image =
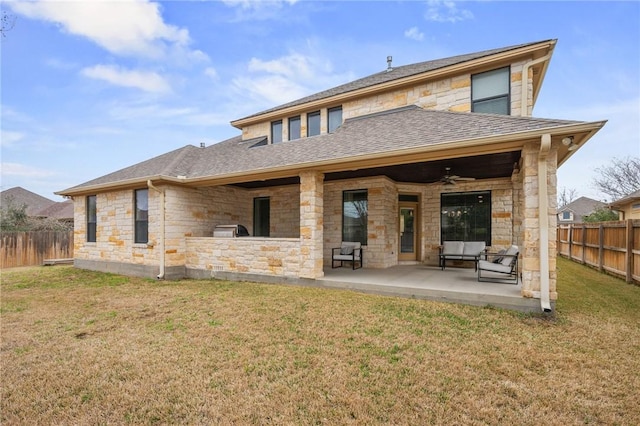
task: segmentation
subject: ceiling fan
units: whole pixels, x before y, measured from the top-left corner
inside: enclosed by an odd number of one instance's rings
[[[456,175],[452,175],[451,173],[451,169],[450,167],[446,167],[444,176],[440,179],[440,182],[446,185],[455,185],[457,181],[474,181],[475,179],[476,178],[468,177],[463,177]]]

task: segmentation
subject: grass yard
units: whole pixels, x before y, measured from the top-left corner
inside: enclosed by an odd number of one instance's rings
[[[555,320],[492,309],[313,288],[219,281],[162,282],[84,271],[62,266],[1,271],[1,424],[383,424],[450,424],[569,425],[576,424],[640,425],[640,288],[559,258],[559,299]]]

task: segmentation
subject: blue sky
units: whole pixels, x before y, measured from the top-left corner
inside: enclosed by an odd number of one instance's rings
[[[534,41],[559,39],[534,113],[536,117],[590,121],[609,120],[606,126],[559,169],[558,185],[596,199],[605,199],[590,184],[597,168],[611,163],[613,159],[640,155],[640,2],[402,1],[269,1],[171,1],[104,1],[2,1],[2,8],[15,17],[14,26],[1,41],[1,190],[19,186],[54,200],[62,200],[53,193],[189,144],[212,144],[239,134],[229,121],[386,69],[386,55],[392,55],[395,66]]]

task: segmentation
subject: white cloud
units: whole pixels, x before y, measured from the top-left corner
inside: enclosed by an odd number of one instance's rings
[[[160,5],[146,0],[110,1],[41,1],[34,1],[9,3],[13,11],[33,19],[39,19],[56,23],[68,33],[86,37],[114,54],[161,58],[167,49],[176,47],[184,48],[190,40],[188,31],[165,23],[161,15]]]
[[[424,18],[429,21],[453,23],[475,18],[470,10],[457,8],[459,3],[452,0],[428,0],[427,2],[428,8]]]
[[[232,83],[239,93],[266,107],[288,102],[325,88],[334,86],[345,81],[343,76],[335,75],[329,62],[319,57],[307,56],[295,52],[277,59],[267,61],[255,58],[251,59],[247,67],[248,74],[235,78]]]
[[[148,92],[157,93],[165,93],[171,90],[170,86],[164,78],[155,72],[147,72],[131,70],[124,70],[118,67],[109,65],[97,65],[89,68],[85,68],[80,72],[87,77],[106,81],[114,85],[135,88]]]
[[[418,41],[423,41],[424,39],[424,33],[420,32],[418,28],[414,26],[404,32],[405,37]]]
[[[24,139],[25,135],[23,133],[19,132],[3,130],[2,129],[1,134],[0,146],[5,147],[10,147]]]
[[[1,165],[2,172],[1,172],[3,176],[11,176],[28,177],[35,178],[46,177],[55,175],[55,173],[51,171],[37,168],[17,163],[11,163],[3,162]]]
[[[204,72],[205,75],[214,80],[216,80],[220,77],[219,76],[216,69],[212,67],[207,67]]]

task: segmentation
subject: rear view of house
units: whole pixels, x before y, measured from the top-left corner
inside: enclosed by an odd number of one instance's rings
[[[60,192],[75,201],[75,261],[76,267],[160,278],[198,277],[243,277],[268,280],[320,280],[331,263],[332,249],[345,240],[362,244],[364,268],[386,268],[405,263],[438,264],[439,247],[443,241],[483,241],[492,252],[515,245],[521,247],[521,293],[523,298],[538,298],[545,310],[557,296],[555,285],[556,169],[606,123],[534,118],[532,112],[557,41],[547,40],[396,67],[390,66],[382,72],[231,122],[241,132],[237,137],[206,147],[187,146]],[[249,237],[213,237],[214,229],[222,225],[243,225],[249,232]]]

